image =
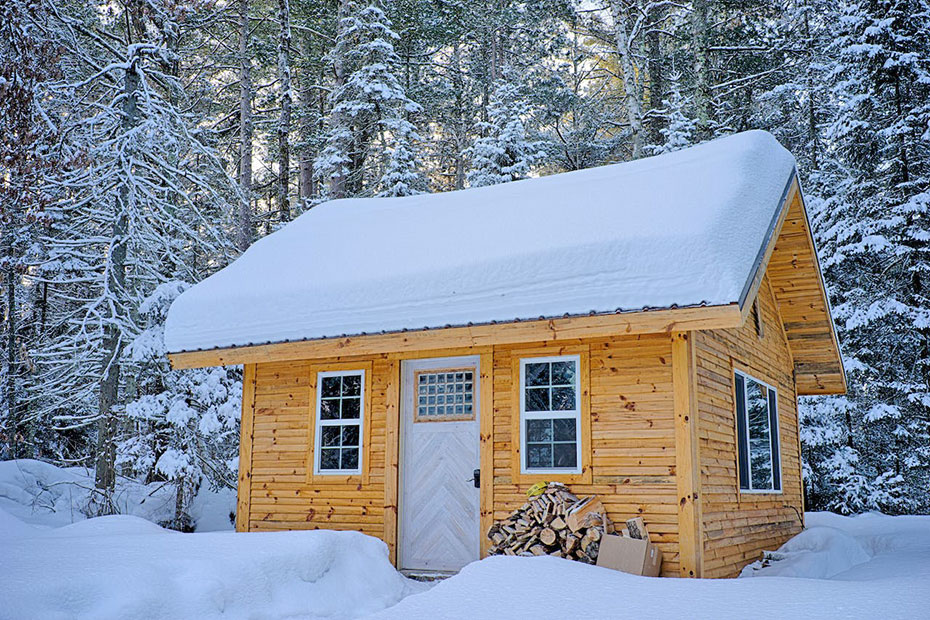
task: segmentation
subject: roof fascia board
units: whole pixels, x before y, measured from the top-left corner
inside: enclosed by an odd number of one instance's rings
[[[797,172],[794,168],[779,200],[780,207],[774,214],[747,280],[744,286],[738,301],[743,321],[748,317],[751,307],[760,286],[770,258],[774,251],[775,245],[795,195],[800,193]]]
[[[168,353],[174,369],[356,356],[538,342],[568,341],[577,339],[709,329],[724,329],[738,327],[742,322],[739,305],[734,304],[664,309],[454,327],[380,334],[371,334],[194,351]]]

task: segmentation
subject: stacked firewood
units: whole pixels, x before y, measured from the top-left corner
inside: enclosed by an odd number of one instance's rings
[[[495,555],[540,556],[549,555],[576,560],[591,564],[596,562],[600,541],[603,535],[613,533],[614,527],[600,501],[595,497],[580,499],[561,483],[549,483],[541,493],[529,498],[527,502],[507,518],[492,525],[487,534],[492,544],[488,554]]]

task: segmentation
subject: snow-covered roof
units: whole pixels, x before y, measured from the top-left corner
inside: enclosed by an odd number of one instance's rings
[[[169,311],[165,332],[167,350],[177,352],[351,335],[597,313],[742,302],[793,175],[796,161],[769,133],[751,130],[680,151],[641,160],[462,191],[408,197],[334,200],[316,207],[278,231],[258,241],[235,262],[181,294]]]

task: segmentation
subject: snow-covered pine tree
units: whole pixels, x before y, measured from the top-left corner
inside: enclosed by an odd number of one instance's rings
[[[521,91],[517,75],[505,70],[504,75],[496,84],[488,108],[488,121],[478,126],[484,135],[477,138],[467,152],[472,165],[466,179],[471,187],[487,186],[526,178],[534,166],[544,158],[545,154],[541,143],[528,139],[523,120],[531,112]]]
[[[190,503],[203,483],[214,489],[236,487],[241,395],[241,373],[238,366],[187,370],[171,370],[164,344],[164,323],[171,303],[190,285],[177,281],[169,281],[159,285],[137,308],[144,328],[126,348],[125,357],[132,374],[136,379],[133,391],[137,396],[126,405],[126,422],[117,438],[116,465],[124,472],[145,480],[166,480],[175,486],[175,508],[173,520],[163,526],[190,532],[194,526],[190,514]]]
[[[200,271],[227,261],[232,247],[226,229],[218,223],[230,214],[236,188],[225,172],[197,118],[185,114],[184,92],[177,75],[178,57],[169,47],[176,39],[180,22],[170,21],[178,10],[189,28],[196,28],[196,21],[175,3],[141,5],[130,1],[119,19],[104,22],[90,8],[76,14],[56,12],[55,25],[67,55],[67,74],[44,88],[43,114],[63,138],[57,148],[79,164],[62,174],[48,179],[45,188],[57,198],[53,211],[60,223],[43,268],[51,288],[49,295],[63,311],[55,317],[56,338],[36,354],[38,367],[33,398],[42,403],[48,418],[61,427],[97,425],[96,469],[100,511],[113,511],[110,499],[115,479],[115,449],[125,410],[126,395],[133,392],[133,377],[127,375],[123,350],[142,329],[136,309],[159,283],[176,279],[196,280]]]
[[[397,37],[385,12],[375,4],[364,5],[352,0],[342,0],[336,42],[330,55],[337,81],[329,99],[332,106],[328,119],[325,145],[313,166],[325,188],[323,198],[337,198],[376,193],[380,173],[376,177],[366,169],[375,158],[371,157],[375,139],[383,129],[383,121],[395,122],[421,110],[420,106],[409,99],[394,72],[398,59],[392,43]]]
[[[848,415],[858,463],[855,471],[867,479],[869,507],[893,513],[930,510],[927,488],[930,483],[930,299],[927,294],[930,278],[928,256],[930,193],[930,75],[930,5],[922,1],[871,1],[850,3],[836,22],[836,63],[832,72],[833,96],[839,107],[826,135],[841,174],[834,174],[832,191],[815,221],[828,277],[833,284],[834,308],[846,357],[850,383]]]
[[[416,145],[421,139],[412,124],[403,118],[385,120],[382,124],[391,136],[392,146],[389,152],[386,165],[379,184],[381,189],[377,195],[385,197],[408,196],[426,192],[427,188],[426,180],[420,172],[421,164],[417,155]]]
[[[689,117],[690,100],[682,95],[680,87],[681,73],[673,73],[668,76],[669,96],[663,100],[663,108],[661,113],[666,119],[666,124],[659,131],[663,139],[661,144],[651,145],[645,150],[650,154],[659,154],[679,150],[692,145],[697,128],[696,121]]]

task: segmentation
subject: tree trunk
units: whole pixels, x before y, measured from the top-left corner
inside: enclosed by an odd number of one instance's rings
[[[694,64],[695,82],[694,105],[697,127],[697,134],[699,139],[706,139],[710,137],[711,111],[710,101],[711,97],[708,61],[708,26],[709,0],[694,0],[691,13],[692,33],[692,45],[694,52]]]
[[[307,69],[304,73],[303,87],[299,92],[300,113],[303,145],[299,153],[299,188],[300,210],[306,209],[316,192],[313,170],[314,155],[309,146],[314,131],[312,110],[314,109],[315,103],[313,96],[313,80],[311,72]],[[303,36],[304,48],[304,57],[310,57],[311,51],[309,42],[311,37],[308,33]]]
[[[614,23],[617,50],[620,61],[620,67],[623,74],[623,81],[626,107],[631,131],[632,149],[632,159],[639,159],[642,155],[643,140],[642,131],[642,108],[637,92],[637,86],[630,42],[628,36],[625,12],[619,0],[611,0],[611,11]]]
[[[453,129],[454,133],[455,157],[454,190],[463,190],[465,183],[465,158],[463,153],[467,145],[467,124],[465,120],[465,106],[464,85],[461,73],[461,52],[459,46],[457,42],[453,45],[452,66],[452,83],[455,96],[455,123]]]
[[[6,383],[4,387],[7,410],[7,416],[11,454],[14,458],[20,456],[18,448],[20,430],[19,425],[17,401],[16,379],[18,372],[16,353],[17,336],[16,309],[16,271],[12,253],[13,244],[11,240],[8,245],[9,249],[9,265],[5,275],[6,287],[6,319],[7,335]]]
[[[333,63],[334,80],[333,85],[333,93],[339,92],[345,84],[346,77],[345,58],[345,38],[340,34],[337,38],[336,44],[331,55]],[[329,190],[330,198],[337,199],[346,197],[347,178],[343,167],[329,178]],[[348,0],[340,0],[337,15],[337,22],[341,25],[342,21],[346,16],[346,12],[348,8]],[[330,117],[330,126],[337,127],[344,123],[338,112],[332,111]],[[351,158],[351,153],[344,154]],[[350,145],[346,144],[347,150]]]
[[[278,65],[277,69],[280,95],[280,115],[277,129],[278,147],[278,160],[277,199],[280,222],[286,222],[290,220],[290,208],[288,196],[289,176],[289,139],[291,120],[291,75],[290,56],[291,34],[289,19],[289,0],[278,0],[280,28],[281,27],[278,53]]]
[[[649,30],[646,34],[648,86],[648,110],[662,109],[665,95],[665,85],[663,71],[663,58],[661,34],[661,28],[657,26]],[[652,120],[648,130],[648,139],[651,144],[662,144],[663,138],[660,132],[661,124],[658,120]],[[661,24],[666,13],[666,8],[660,6],[654,10],[654,14],[648,16],[651,23]]]
[[[253,142],[252,113],[252,96],[250,44],[249,0],[239,0],[240,21],[239,44],[240,82],[240,133],[239,156],[239,184],[241,193],[237,221],[236,245],[240,252],[244,252],[252,242],[253,228],[251,200]]]
[[[106,495],[111,495],[115,486],[115,444],[117,424],[114,408],[119,394],[120,372],[120,358],[124,345],[121,328],[118,324],[120,316],[112,316],[104,329],[103,349],[104,355],[99,386],[98,414],[99,418],[96,457],[95,486]],[[106,273],[106,291],[114,300],[113,305],[118,315],[122,306],[120,300],[125,298],[125,277],[128,237],[128,211],[131,198],[128,182],[124,182],[120,185],[117,203],[117,214],[112,228],[109,263]],[[137,57],[132,56],[125,75],[122,125],[126,130],[137,125],[137,99],[141,80],[136,70]]]

